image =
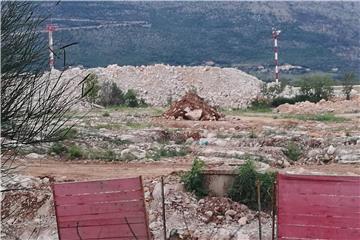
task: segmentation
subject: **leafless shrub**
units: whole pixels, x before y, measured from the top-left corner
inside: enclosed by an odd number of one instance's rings
[[[52,77],[51,72],[44,74],[47,66],[47,56],[48,50],[45,39],[39,29],[46,18],[35,14],[34,9],[34,3],[28,2],[11,1],[2,3],[1,16],[1,111],[1,152],[2,156],[1,169],[3,189],[7,179],[17,167],[13,160],[18,152],[19,147],[44,143],[58,140],[58,132],[71,117],[67,114],[71,107],[87,93],[78,94],[76,90],[82,86],[86,78],[74,86],[72,79],[65,80],[62,76],[63,71],[57,78]],[[66,58],[66,48],[74,44],[66,44],[54,55],[58,58]],[[65,62],[62,70],[66,70]]]

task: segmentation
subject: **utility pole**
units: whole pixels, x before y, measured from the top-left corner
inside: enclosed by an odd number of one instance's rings
[[[278,38],[281,32],[281,30],[277,30],[277,29],[273,27],[272,30],[272,36],[274,44],[274,52],[275,70],[275,82],[278,83],[279,83],[279,76],[278,59]]]
[[[49,65],[50,71],[54,69],[54,62],[55,64],[54,55],[53,38],[53,33],[55,30],[55,25],[51,24],[48,24],[47,27],[48,34],[49,40]]]

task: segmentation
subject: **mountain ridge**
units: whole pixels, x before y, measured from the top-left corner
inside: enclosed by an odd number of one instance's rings
[[[288,63],[327,72],[337,68],[341,72],[352,71],[359,72],[360,32],[360,2],[354,2],[168,2],[61,2],[58,6],[54,7],[47,3],[40,4],[40,9],[50,11],[53,19],[62,18],[66,20],[52,22],[62,26],[69,27],[78,25],[85,26],[84,19],[101,22],[106,22],[143,21],[147,23],[147,27],[138,26],[108,27],[55,32],[54,37],[57,44],[75,41],[80,43],[69,50],[70,64],[79,64],[89,67],[106,66],[110,64],[129,65],[148,65],[160,63],[175,65],[203,65],[207,62],[214,62],[215,66],[228,67],[256,66],[261,65],[271,69],[273,65],[273,49],[271,35],[271,28],[275,26],[281,29],[282,33],[279,40],[279,48],[280,64]],[[78,22],[65,19],[79,19]]]

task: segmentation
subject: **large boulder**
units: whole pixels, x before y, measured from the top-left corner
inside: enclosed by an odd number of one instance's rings
[[[200,120],[201,117],[203,112],[202,109],[196,109],[194,110],[190,110],[189,112],[185,113],[186,120],[187,119],[196,121]]]

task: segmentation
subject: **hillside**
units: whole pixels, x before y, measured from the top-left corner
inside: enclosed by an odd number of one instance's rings
[[[175,65],[199,65],[208,63],[224,67],[233,66],[248,71],[262,64],[266,69],[271,69],[273,64],[273,55],[271,29],[274,25],[282,30],[280,41],[280,64],[286,63],[327,72],[336,67],[340,73],[351,70],[359,72],[360,2],[60,2],[57,6],[54,2],[40,3],[40,10],[52,14],[52,22],[62,28],[91,26],[87,28],[77,28],[55,32],[55,42],[60,45],[75,41],[80,43],[69,51],[70,64],[88,67],[106,66],[110,64],[129,65],[146,65],[160,63]]]

